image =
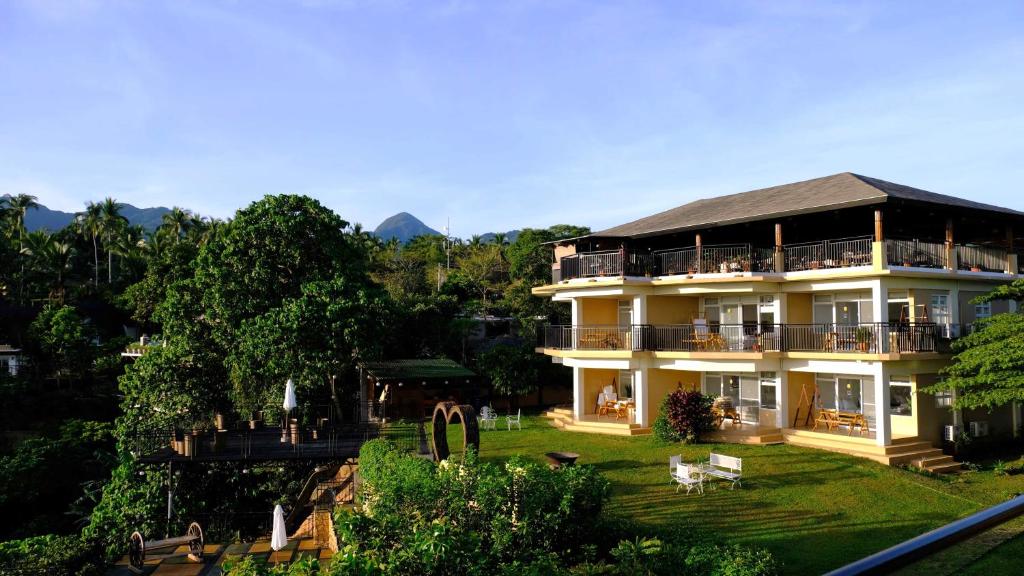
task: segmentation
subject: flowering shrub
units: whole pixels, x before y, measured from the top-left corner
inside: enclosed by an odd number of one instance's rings
[[[681,441],[689,443],[697,441],[701,434],[713,429],[714,421],[711,410],[713,403],[713,398],[694,391],[690,392],[681,390],[677,390],[667,395],[662,402],[659,410],[659,414],[653,426],[653,431],[658,438],[664,441],[676,442]]]

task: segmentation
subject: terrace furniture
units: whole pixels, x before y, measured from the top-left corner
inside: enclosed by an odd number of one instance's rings
[[[201,562],[204,550],[204,539],[202,529],[198,523],[192,521],[185,535],[166,539],[151,541],[146,542],[139,531],[133,532],[129,540],[129,550],[128,555],[130,565],[135,572],[140,573],[144,566],[147,551],[152,551],[168,549],[172,550],[180,546],[188,546],[188,558],[194,562]]]
[[[824,425],[828,431],[838,428],[839,423],[835,411],[826,409],[819,409],[812,432],[815,431],[819,425]]]
[[[672,479],[677,483],[676,492],[678,492],[680,488],[685,487],[688,495],[692,490],[696,489],[698,493],[703,495],[703,488],[704,472],[702,467],[681,463],[676,465],[675,473],[672,475]]]
[[[609,411],[615,408],[615,404],[618,400],[617,395],[611,385],[609,385],[604,387],[603,391],[598,395],[597,408],[598,416],[607,415]]]
[[[619,340],[617,334],[609,331],[610,332],[593,332],[580,335],[579,340],[579,347],[582,349],[619,349]]]
[[[635,405],[632,400],[622,400],[614,403],[612,409],[614,412],[617,420],[621,418],[625,418],[629,419],[631,410],[635,409]]]
[[[681,454],[677,455],[669,456],[669,467],[670,485],[675,479],[676,473],[678,465],[682,463],[682,458]]]
[[[868,423],[863,414],[858,412],[837,410],[835,415],[838,426],[849,426],[849,435],[852,435],[855,428],[859,427],[861,434],[868,432]]]
[[[730,482],[730,489],[734,489],[737,485],[742,486],[741,482],[742,472],[742,459],[734,457],[714,453],[710,453],[708,465],[702,467],[702,476],[717,478]]]
[[[720,428],[727,418],[731,420],[734,426],[741,424],[740,416],[729,398],[724,397],[720,397],[715,399],[712,409],[712,414],[714,419],[715,429]]]
[[[493,430],[496,428],[496,423],[498,419],[497,413],[489,406],[485,406],[481,408],[480,415],[480,428],[485,429],[489,428]]]
[[[521,410],[520,408],[515,416],[510,414],[506,416],[507,425],[509,430],[511,430],[512,424],[516,425],[519,430],[521,430]]]
[[[693,335],[690,341],[694,348],[704,351],[711,350],[723,350],[727,348],[726,342],[721,334],[711,332],[707,320],[700,318],[692,319]]]

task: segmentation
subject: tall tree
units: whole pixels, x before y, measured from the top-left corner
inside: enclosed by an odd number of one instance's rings
[[[102,228],[102,206],[96,203],[88,202],[84,211],[76,214],[75,225],[79,233],[86,238],[90,238],[93,246],[94,264],[94,286],[98,286],[98,265],[98,238]]]
[[[123,206],[112,198],[106,197],[102,203],[100,209],[100,225],[102,232],[104,247],[107,252],[108,260],[108,284],[113,284],[113,256],[114,252],[112,248],[116,242],[118,237],[123,233],[128,223],[127,219],[121,213]]]
[[[9,214],[9,218],[18,236],[18,246],[19,252],[24,246],[24,238],[26,233],[25,220],[29,209],[37,209],[39,205],[35,196],[24,194],[19,194],[9,198],[7,202],[8,206],[7,210]],[[24,303],[24,285],[25,267],[23,262],[20,269],[19,284],[19,299]]]
[[[189,230],[195,226],[196,221],[196,217],[187,210],[174,206],[171,211],[162,215],[162,222],[160,229],[166,231],[167,235],[177,241],[185,237]]]
[[[1024,401],[1024,314],[1003,312],[977,324],[973,332],[953,342],[954,357],[951,364],[941,371],[941,380],[936,384],[923,390],[930,393],[954,391],[954,408],[994,408],[1014,402]],[[1000,286],[988,294],[975,299],[975,304],[1003,300],[1024,301],[1024,279],[1018,279],[1011,284]]]

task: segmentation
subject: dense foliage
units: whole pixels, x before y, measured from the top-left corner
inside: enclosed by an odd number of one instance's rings
[[[688,443],[697,441],[702,433],[712,430],[714,422],[711,409],[714,402],[713,398],[696,391],[689,391],[677,390],[665,396],[659,407],[659,413],[653,425],[653,433],[661,440],[671,442],[683,441]]]
[[[0,574],[21,575],[37,574],[51,576],[99,576],[104,573],[97,550],[77,535],[65,536],[46,535],[0,543]]]
[[[439,465],[402,453],[384,440],[367,443],[360,455],[362,484],[356,512],[339,512],[335,520],[340,550],[333,560],[330,574],[723,574],[750,575],[773,574],[778,570],[769,553],[691,540],[686,530],[655,534],[634,525],[607,519],[601,512],[609,492],[608,482],[590,466],[578,466],[553,469],[515,457],[499,465],[480,463],[471,451],[463,462],[445,461]]]
[[[955,391],[954,408],[994,408],[1014,402],[1024,402],[1024,316],[1019,313],[1007,313],[996,315],[977,324],[974,331],[953,342],[954,357],[951,363],[941,371],[942,378],[937,384],[923,390],[930,393],[945,391]],[[1018,279],[1011,284],[1002,286],[977,299],[976,303],[1004,300],[1024,301],[1024,280]]]

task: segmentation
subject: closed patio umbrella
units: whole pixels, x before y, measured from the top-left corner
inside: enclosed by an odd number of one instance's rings
[[[273,528],[271,540],[271,548],[277,552],[286,546],[288,542],[283,509],[280,505],[276,505],[273,514]]]
[[[284,410],[287,412],[297,407],[294,383],[290,377],[286,383],[283,405]]]

